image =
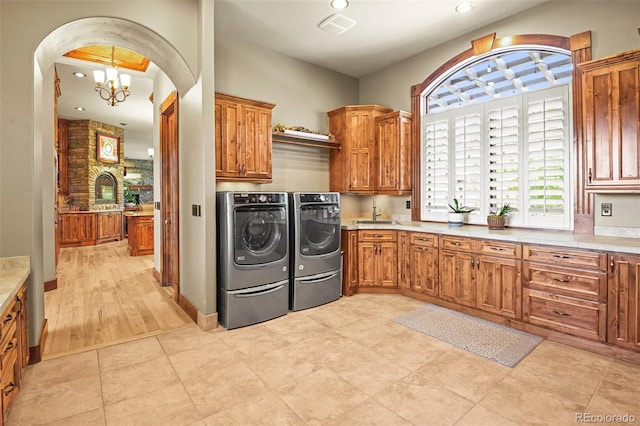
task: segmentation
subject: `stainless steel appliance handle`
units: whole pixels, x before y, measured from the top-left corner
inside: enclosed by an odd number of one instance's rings
[[[312,284],[329,280],[339,275],[341,270],[337,270],[332,272],[319,274],[308,277],[306,277],[303,279],[298,279],[298,281],[302,284]]]
[[[259,286],[238,290],[227,292],[237,298],[259,296],[277,291],[283,288],[288,282],[288,280],[284,280],[278,282]]]

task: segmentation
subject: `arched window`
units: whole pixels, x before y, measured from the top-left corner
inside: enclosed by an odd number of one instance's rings
[[[116,204],[116,180],[111,174],[107,173],[102,173],[96,178],[95,187],[95,204]]]
[[[419,172],[418,210],[413,213],[414,219],[429,221],[446,221],[448,206],[456,198],[465,205],[478,208],[466,218],[469,223],[486,224],[486,215],[508,203],[515,209],[508,221],[511,226],[569,229],[573,226],[572,169],[572,116],[571,87],[573,75],[573,61],[567,38],[557,38],[562,41],[551,45],[531,43],[503,46],[492,35],[474,42],[474,48],[444,65],[420,85],[413,88],[413,109],[419,108],[418,150],[414,149],[414,165]],[[479,49],[475,42],[490,44],[490,49]]]

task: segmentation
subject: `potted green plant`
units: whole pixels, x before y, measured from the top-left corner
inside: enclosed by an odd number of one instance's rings
[[[458,200],[454,197],[454,204],[447,204],[451,210],[448,214],[448,222],[449,226],[454,227],[459,227],[463,225],[464,221],[464,214],[477,210],[477,207],[472,207],[461,205]]]
[[[500,230],[505,229],[505,218],[514,210],[509,203],[504,203],[499,209],[496,205],[496,209],[490,210],[489,214],[487,217],[487,221],[489,229],[496,230]]]
[[[135,207],[136,205],[136,199],[132,192],[131,191],[127,182],[124,182],[124,191],[123,195],[124,199],[124,203],[125,207]]]

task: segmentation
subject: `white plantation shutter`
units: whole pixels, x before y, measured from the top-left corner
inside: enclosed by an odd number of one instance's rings
[[[445,114],[444,117],[438,117],[434,120],[431,116],[429,121],[423,121],[424,125],[424,135],[422,155],[422,161],[423,169],[422,176],[423,206],[427,211],[447,210],[449,182],[448,184],[449,156],[449,114]]]
[[[570,182],[570,106],[568,84],[506,98],[431,115],[423,115],[422,168],[422,220],[446,220],[447,204],[456,198],[464,205],[480,208],[467,216],[469,223],[486,223],[485,215],[508,202],[515,210],[508,220],[508,225],[547,228],[570,229],[572,221]]]
[[[459,200],[464,206],[479,207],[483,204],[482,195],[482,137],[483,133],[482,118],[482,108],[475,107],[455,111],[453,119],[454,131],[454,182],[453,197]]]
[[[569,191],[569,150],[568,93],[567,86],[561,86],[532,93],[527,96],[527,130],[525,143],[527,155],[527,173],[525,177],[527,185],[527,223],[533,225],[544,225],[557,228],[564,227],[570,208],[568,201]]]
[[[487,104],[486,118],[488,122],[487,139],[487,153],[488,201],[488,211],[495,210],[508,202],[514,210],[519,210],[520,198],[520,169],[519,165],[520,159],[520,135],[521,131],[520,118],[520,111],[518,99],[512,99],[506,101],[492,102]]]

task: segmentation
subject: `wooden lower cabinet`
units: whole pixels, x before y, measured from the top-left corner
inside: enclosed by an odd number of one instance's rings
[[[60,247],[71,247],[78,246],[95,245],[96,239],[96,216],[94,212],[80,212],[78,213],[61,213],[59,216],[59,227]]]
[[[151,254],[154,252],[154,219],[153,215],[135,216],[128,216],[128,249],[131,256],[135,256]]]
[[[397,288],[397,275],[398,271],[397,262],[397,238],[396,231],[392,230],[363,230],[358,232],[358,256],[359,274],[358,287]]]
[[[637,351],[640,350],[640,256],[613,254],[609,256],[608,289],[608,342]]]
[[[410,264],[410,282],[409,287],[412,292],[437,297],[439,292],[438,249],[438,236],[433,234],[412,232],[410,235],[410,254],[408,257]]]
[[[101,212],[97,213],[97,230],[96,243],[101,243],[109,241],[118,241],[122,239],[123,226],[122,225],[122,212]]]
[[[2,416],[0,416],[0,425],[5,424],[6,416],[19,391],[23,368],[28,362],[29,347],[27,338],[26,305],[26,284],[23,284],[15,297],[3,313],[0,322],[0,386],[2,410]]]
[[[346,296],[350,296],[356,293],[358,289],[358,231],[353,231],[341,230],[341,247],[343,254],[343,275],[342,294]]]
[[[606,254],[584,250],[566,249],[559,247],[535,246],[525,246],[523,251],[524,267],[523,283],[524,289],[524,320],[531,324],[548,328],[572,335],[603,342],[606,340],[607,316],[607,293]]]

